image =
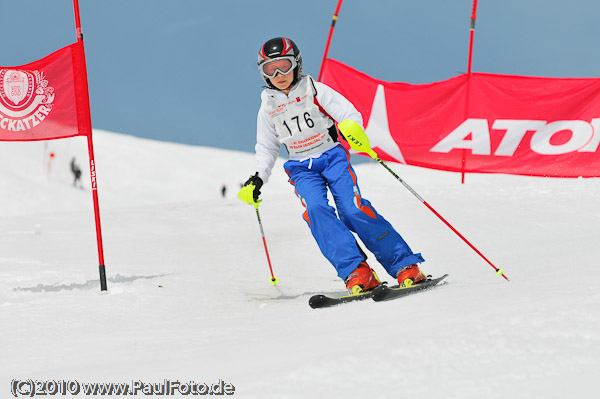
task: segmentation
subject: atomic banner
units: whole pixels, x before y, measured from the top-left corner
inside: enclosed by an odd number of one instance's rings
[[[330,58],[323,65],[322,81],[349,99],[363,115],[367,135],[373,148],[383,160],[399,162],[417,166],[458,172],[497,173],[554,177],[600,177],[600,78],[545,78],[477,73],[460,75],[444,81],[419,85],[378,80]]]
[[[22,141],[54,139],[91,134],[91,123],[83,45],[83,42],[77,42],[53,53],[44,58],[25,65],[10,67],[0,67],[0,141]]]

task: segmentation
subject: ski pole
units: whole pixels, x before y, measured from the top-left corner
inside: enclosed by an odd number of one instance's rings
[[[263,228],[262,224],[258,207],[258,202],[254,204],[254,205],[256,212],[257,217],[260,228],[262,239],[264,246],[267,259],[271,276],[271,280],[270,280],[273,285],[275,285],[278,283],[278,279],[274,276],[270,258],[267,245]]]
[[[379,158],[375,151],[371,149],[369,141],[361,126],[351,120],[346,120],[338,124],[338,127],[345,137],[353,150],[366,153],[378,162],[399,181],[422,203],[430,210],[470,247],[496,271],[496,275],[501,276],[509,282],[508,276],[504,275],[502,268],[498,268],[489,260],[457,230],[431,206],[413,189],[402,179],[385,163]]]
[[[255,208],[264,247],[268,263],[271,276],[270,282],[275,286],[278,282],[278,278],[274,276],[270,258],[267,245],[263,227],[258,207],[259,207],[259,203],[263,200],[254,201],[253,193],[255,186],[252,184],[245,186],[239,191],[238,196],[239,199],[249,205],[253,205]]]

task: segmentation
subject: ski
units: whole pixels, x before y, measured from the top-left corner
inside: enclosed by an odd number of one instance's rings
[[[314,309],[320,308],[324,308],[333,306],[345,303],[363,300],[371,298],[373,291],[369,291],[364,293],[351,295],[347,295],[338,297],[332,297],[320,294],[312,296],[309,300],[309,306]]]
[[[419,291],[433,288],[444,279],[448,276],[448,273],[438,278],[432,279],[428,278],[428,279],[412,286],[403,288],[398,285],[389,287],[385,285],[381,285],[377,287],[371,292],[371,296],[374,301],[378,302],[396,299]]]
[[[424,281],[407,288],[402,288],[397,285],[389,287],[385,283],[377,287],[371,291],[359,294],[334,297],[321,294],[313,295],[309,300],[309,306],[314,309],[331,307],[345,303],[363,300],[371,298],[377,302],[390,300],[398,298],[420,291],[432,288],[448,276],[448,273],[438,278],[433,279],[429,278]]]

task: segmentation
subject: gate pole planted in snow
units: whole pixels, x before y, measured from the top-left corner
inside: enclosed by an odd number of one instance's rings
[[[104,261],[103,247],[102,238],[98,198],[96,172],[96,167],[94,155],[91,124],[87,127],[89,131],[87,136],[88,144],[88,149],[90,161],[90,171],[92,192],[93,198],[95,219],[97,239],[99,263],[99,273],[101,292],[107,294],[107,288],[106,273]],[[81,43],[83,49],[83,36],[81,26],[78,0],[73,0],[74,10],[76,29],[77,41]],[[83,60],[81,66],[83,70],[82,82],[84,86],[85,94],[85,102],[89,113],[89,96],[85,58],[85,54],[83,54]]]

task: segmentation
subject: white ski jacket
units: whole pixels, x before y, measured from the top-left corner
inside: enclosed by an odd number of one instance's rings
[[[334,90],[323,83],[315,82],[311,76],[307,75],[302,77],[287,95],[281,91],[267,88],[261,92],[261,105],[257,118],[256,169],[265,184],[268,180],[282,144],[286,147],[291,160],[301,160],[318,157],[326,151],[337,145],[338,139],[334,121],[339,122],[350,119],[363,126],[363,118],[350,101]]]

